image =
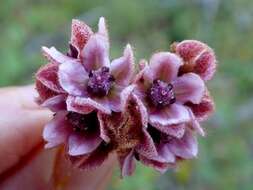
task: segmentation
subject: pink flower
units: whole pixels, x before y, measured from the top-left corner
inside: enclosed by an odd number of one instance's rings
[[[180,137],[184,134],[185,128],[185,124],[192,122],[192,116],[189,108],[185,103],[199,104],[204,96],[205,88],[204,82],[196,73],[188,73],[178,76],[179,69],[183,64],[182,60],[175,54],[167,52],[161,52],[155,54],[151,57],[150,64],[145,66],[144,67],[137,76],[135,81],[133,93],[142,103],[147,110],[149,124],[156,128],[158,130],[169,135],[176,137]]]

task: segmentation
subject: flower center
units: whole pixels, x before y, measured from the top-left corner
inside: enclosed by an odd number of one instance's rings
[[[97,96],[102,97],[107,95],[109,91],[112,86],[115,79],[114,78],[110,73],[108,67],[103,67],[95,71],[94,70],[90,71],[89,76],[89,78],[87,86],[87,91],[91,94]]]
[[[99,122],[97,118],[96,112],[93,112],[89,114],[84,115],[77,113],[73,112],[69,112],[66,117],[66,118],[71,125],[74,131],[77,132],[83,133],[83,132],[87,133],[92,133],[98,129],[99,127]]]
[[[152,86],[149,91],[148,93],[148,97],[153,105],[157,107],[163,107],[174,103],[176,100],[173,89],[173,85],[169,83],[169,84],[157,79],[155,81],[154,79]]]

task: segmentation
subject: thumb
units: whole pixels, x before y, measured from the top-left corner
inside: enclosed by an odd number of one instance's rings
[[[48,110],[39,109],[34,102],[35,91],[32,85],[31,86],[23,87],[1,88],[0,92],[0,151],[0,160],[5,160],[4,162],[0,162],[0,174],[2,173],[16,164],[21,160],[21,158],[27,154],[34,148],[39,144],[42,143],[42,138],[41,136],[43,127],[46,122],[50,120],[52,114]]]

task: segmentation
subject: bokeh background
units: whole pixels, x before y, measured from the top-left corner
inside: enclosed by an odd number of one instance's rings
[[[0,86],[27,84],[33,82],[33,74],[41,65],[46,63],[39,52],[42,45],[55,46],[62,51],[66,51],[70,33],[71,18],[79,18],[95,28],[99,17],[103,14],[108,20],[112,46],[111,57],[120,56],[124,46],[128,42],[134,46],[136,58],[149,58],[153,51],[168,50],[170,44],[175,41],[180,41],[184,39],[196,39],[206,42],[216,51],[218,60],[218,71],[213,81],[209,82],[208,86],[216,102],[216,112],[210,120],[204,124],[208,137],[199,139],[200,149],[198,159],[181,163],[176,171],[172,170],[163,175],[155,172],[151,169],[139,166],[135,175],[122,180],[118,178],[120,171],[116,170],[109,189],[114,190],[184,190],[213,190],[234,189],[253,190],[253,128],[252,124],[253,118],[253,0],[132,0],[77,0],[73,1],[67,0],[3,0],[0,4]]]

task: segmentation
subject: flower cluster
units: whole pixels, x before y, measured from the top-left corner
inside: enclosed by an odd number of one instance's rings
[[[94,33],[89,26],[78,20],[72,20],[72,30],[68,53],[62,54],[53,47],[49,48],[43,46],[42,51],[49,63],[39,69],[36,75],[36,88],[39,94],[37,101],[41,106],[46,107],[54,112],[54,118],[44,127],[43,136],[46,142],[45,148],[49,148],[64,145],[68,157],[74,166],[84,169],[90,169],[101,165],[112,151],[117,154],[122,176],[132,175],[136,160],[161,172],[165,172],[169,168],[175,166],[178,161],[196,157],[198,150],[196,135],[205,135],[199,123],[207,119],[214,109],[214,104],[204,83],[211,79],[216,69],[216,59],[213,50],[203,43],[193,40],[187,40],[171,45],[171,51],[159,52],[152,55],[148,64],[146,60],[139,61],[137,69],[135,69],[133,50],[130,45],[126,45],[123,56],[111,61],[109,57],[109,41],[105,18],[100,18],[98,25],[98,31]]]

